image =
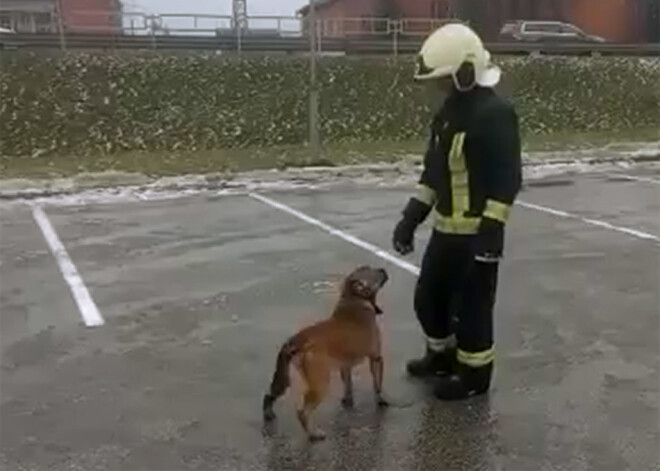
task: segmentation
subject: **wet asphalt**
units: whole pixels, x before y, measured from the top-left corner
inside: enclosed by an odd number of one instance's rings
[[[579,216],[660,235],[660,185],[596,175],[560,176],[527,187],[520,199],[576,214],[578,218],[564,218],[518,206],[510,223],[496,309],[496,370],[491,395],[451,405],[433,400],[426,385],[405,378],[404,362],[423,351],[422,338],[412,310],[414,276],[364,250],[248,196],[199,195],[175,200],[68,207],[44,207],[106,321],[104,326],[87,328],[28,207],[3,206],[0,239],[0,333],[1,349],[0,462],[2,470],[532,470],[659,470],[660,244],[583,222]],[[276,407],[278,421],[270,427],[261,422],[260,401],[271,376],[278,347],[295,329],[327,315],[336,297],[336,283],[359,263],[379,264],[392,276],[382,295],[386,393],[395,406],[381,413],[373,406],[367,365],[355,371],[356,407],[351,412],[341,408],[339,378],[315,418],[328,434],[326,442],[309,445],[295,421],[296,396],[290,392]],[[389,251],[390,233],[411,190],[346,185],[340,188],[266,193],[269,197]],[[418,266],[430,229],[419,229],[415,254],[405,258]],[[660,180],[660,174],[639,173]]]

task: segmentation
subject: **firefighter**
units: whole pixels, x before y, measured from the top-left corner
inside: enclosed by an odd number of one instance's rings
[[[475,32],[463,24],[453,23],[439,28],[426,39],[419,54],[414,79],[425,84],[439,102],[431,124],[430,136],[416,195],[410,198],[394,231],[392,244],[398,253],[405,255],[414,251],[414,233],[432,212],[433,231],[424,255],[414,294],[414,309],[426,339],[426,351],[423,356],[407,363],[407,372],[414,377],[438,377],[434,390],[435,396],[444,400],[460,400],[489,391],[494,361],[493,318],[499,263],[503,253],[505,227],[513,204],[521,186],[521,155],[518,118],[513,106],[493,90],[501,75],[501,70],[490,62],[490,55]]]

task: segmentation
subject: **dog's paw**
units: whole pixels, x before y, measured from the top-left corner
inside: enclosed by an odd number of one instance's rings
[[[378,408],[382,409],[387,408],[390,406],[390,402],[382,396],[378,396],[376,399],[376,404]]]
[[[342,398],[341,402],[344,407],[349,409],[354,407],[354,400],[352,396],[346,396]]]
[[[266,409],[264,410],[263,411],[263,419],[265,422],[269,422],[273,421],[276,417],[276,415],[272,409]]]
[[[322,441],[326,439],[326,435],[324,431],[319,429],[309,433],[308,438],[310,442],[317,442]]]

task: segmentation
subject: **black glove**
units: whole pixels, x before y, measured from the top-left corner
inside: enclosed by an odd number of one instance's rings
[[[477,261],[486,262],[497,262],[502,257],[504,242],[504,225],[499,221],[487,217],[483,217],[475,241],[475,257]]]
[[[412,197],[408,202],[403,212],[403,218],[399,221],[394,230],[393,237],[393,244],[394,248],[399,254],[404,255],[411,253],[414,249],[414,234],[417,227],[424,221],[432,207]]]
[[[416,229],[416,225],[403,217],[396,226],[393,235],[393,244],[395,251],[402,255],[406,255],[414,251],[414,233]]]

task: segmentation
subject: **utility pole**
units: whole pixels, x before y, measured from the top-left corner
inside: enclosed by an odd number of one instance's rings
[[[233,0],[232,5],[232,10],[234,25],[237,28],[243,29],[247,28],[247,0]]]
[[[232,0],[232,12],[233,24],[237,38],[237,46],[238,52],[240,55],[242,48],[242,36],[244,31],[248,28],[247,9],[247,0]]]
[[[316,23],[316,13],[315,4],[316,0],[309,0],[309,15],[308,19],[309,23],[310,51],[310,93],[309,98],[310,102],[309,119],[309,138],[312,154],[315,160],[318,159],[320,148],[318,126],[318,103],[319,99],[317,79],[316,62],[316,55],[317,51],[316,42],[317,38]]]
[[[59,33],[60,47],[62,51],[66,51],[66,38],[64,29],[65,25],[63,17],[63,12],[61,0],[57,0],[54,5],[56,11],[55,11],[57,19],[57,28]]]

